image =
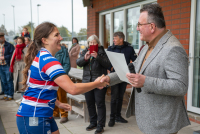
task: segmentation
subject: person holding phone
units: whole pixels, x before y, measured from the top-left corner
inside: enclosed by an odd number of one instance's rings
[[[80,47],[78,43],[78,39],[75,37],[73,37],[72,40],[72,45],[69,51],[69,54],[71,67],[76,68],[77,68],[76,60],[77,60],[80,50]]]
[[[77,65],[81,67],[83,67],[83,77],[82,82],[85,83],[94,81],[95,79],[103,74],[107,75],[107,68],[111,66],[111,64],[106,54],[104,49],[101,45],[99,40],[97,36],[93,35],[89,37],[87,41],[88,47],[85,49],[77,60]],[[107,90],[107,88],[103,88],[102,90],[95,88],[94,89],[86,93],[85,94],[86,101],[88,108],[90,119],[90,125],[85,129],[88,131],[95,129],[97,127],[95,134],[100,134],[104,132],[103,126],[104,127],[105,127],[106,117],[105,95]],[[99,112],[96,112],[96,105],[97,107],[97,111]]]

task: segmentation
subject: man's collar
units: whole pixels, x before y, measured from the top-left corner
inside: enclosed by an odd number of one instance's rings
[[[155,37],[152,41],[148,43],[149,48],[152,47],[154,48],[158,42],[162,37],[164,35],[169,31],[165,29],[165,30]]]

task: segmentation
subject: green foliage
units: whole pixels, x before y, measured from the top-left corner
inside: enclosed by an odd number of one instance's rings
[[[78,36],[87,35],[87,29],[85,28],[81,28],[79,32],[80,33],[77,33]]]
[[[58,29],[62,37],[71,37],[71,34],[69,30],[68,31],[68,27],[67,29],[66,27],[62,25],[61,27],[58,27]]]
[[[9,35],[8,34],[7,30],[6,30],[4,25],[2,24],[0,28],[0,32],[1,32],[5,33],[5,35]]]
[[[14,31],[10,30],[8,33],[9,36],[15,36],[15,35]]]

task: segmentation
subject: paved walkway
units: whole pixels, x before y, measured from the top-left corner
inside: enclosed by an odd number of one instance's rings
[[[15,115],[18,109],[18,105],[13,101],[6,102],[1,100],[0,103],[0,114],[2,122],[7,134],[19,134],[16,123],[16,117]],[[110,105],[108,101],[106,102],[107,112],[106,127],[103,129],[105,130],[104,134],[142,134],[142,133],[139,129],[136,123],[135,117],[132,117],[127,119],[129,123],[125,124],[120,123],[116,123],[116,125],[115,126],[111,128],[107,126],[109,119],[110,109]],[[88,123],[84,123],[83,118],[79,117],[77,119],[77,115],[71,115],[69,116],[69,120],[67,123],[61,124],[59,123],[59,119],[56,119],[57,124],[59,128],[61,134],[94,134],[94,132],[95,130],[89,132],[84,129],[90,124]],[[180,130],[178,134],[193,134],[193,131],[200,130],[200,124],[195,123],[191,122],[192,125],[191,125]],[[19,94],[15,94],[15,99],[19,99],[20,98],[20,94],[18,93]],[[126,106],[124,106],[122,113],[124,115]],[[0,97],[3,97],[2,94]],[[1,131],[0,134],[2,134]]]

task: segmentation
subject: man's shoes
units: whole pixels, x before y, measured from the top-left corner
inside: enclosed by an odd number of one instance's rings
[[[14,99],[9,97],[8,97],[4,100],[6,101],[10,101]]]
[[[122,117],[123,116],[119,116],[115,118],[115,121],[121,123],[127,123],[129,122]]]
[[[104,131],[103,127],[99,126],[97,126],[97,128],[95,132],[95,134],[102,134]]]
[[[109,123],[108,124],[109,127],[113,127],[115,124],[115,120],[114,119],[110,119]]]
[[[8,98],[8,97],[5,96],[0,99],[0,100],[4,100]]]
[[[95,124],[91,124],[85,129],[88,131],[90,131],[96,128],[98,126]]]
[[[66,123],[68,121],[68,117],[61,117],[60,123],[63,124],[61,123]]]
[[[0,95],[4,95],[4,92],[0,92]]]

